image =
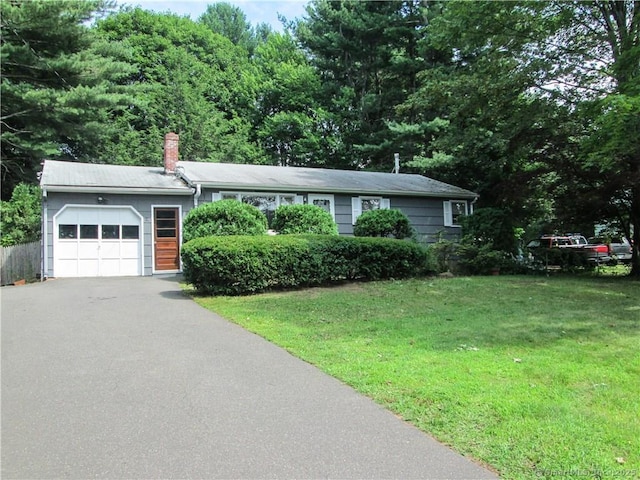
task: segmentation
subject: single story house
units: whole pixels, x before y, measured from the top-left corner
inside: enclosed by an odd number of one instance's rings
[[[170,133],[165,136],[164,167],[122,166],[45,160],[40,182],[43,198],[43,277],[109,276],[148,275],[180,271],[181,226],[184,216],[201,203],[232,198],[255,205],[269,216],[279,205],[295,203],[315,204],[327,210],[334,217],[341,235],[352,235],[354,222],[363,211],[382,208],[399,209],[407,215],[422,241],[433,242],[438,235],[458,236],[460,216],[471,213],[477,195],[473,192],[419,175],[307,168],[178,161],[178,135]]]

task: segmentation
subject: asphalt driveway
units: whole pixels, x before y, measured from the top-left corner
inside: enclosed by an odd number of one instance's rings
[[[492,473],[457,454],[334,379],[283,350],[205,310],[182,294],[175,278],[137,278],[61,279],[19,287],[3,287],[0,292],[2,305],[2,479],[107,478],[113,479],[224,478],[341,478],[461,478],[498,478]]]

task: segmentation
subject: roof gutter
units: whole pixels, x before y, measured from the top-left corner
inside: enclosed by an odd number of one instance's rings
[[[194,191],[190,188],[188,189],[162,188],[154,188],[134,187],[130,188],[124,187],[90,186],[69,186],[47,185],[42,187],[49,192],[68,193],[100,193],[123,194],[151,194],[174,195],[192,195]]]
[[[207,188],[223,190],[261,192],[269,191],[278,192],[298,192],[321,193],[343,194],[356,195],[372,195],[413,196],[437,198],[468,199],[477,199],[478,195],[472,191],[452,192],[424,192],[392,190],[372,190],[368,191],[355,188],[339,188],[306,186],[266,186],[263,184],[236,184],[228,183],[226,184],[202,182],[201,186]]]

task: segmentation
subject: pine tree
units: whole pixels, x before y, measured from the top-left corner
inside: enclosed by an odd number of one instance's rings
[[[93,157],[95,147],[108,124],[109,113],[126,101],[127,97],[114,86],[111,80],[128,73],[127,65],[104,53],[118,47],[101,44],[95,39],[88,25],[91,19],[105,11],[108,5],[104,0],[13,0],[1,2],[1,85],[2,107],[1,113],[2,197],[7,199],[19,181],[34,183],[43,158],[85,159]]]

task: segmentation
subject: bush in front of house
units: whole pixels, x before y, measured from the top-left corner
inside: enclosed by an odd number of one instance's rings
[[[202,293],[221,295],[234,295],[249,294],[274,289],[281,289],[323,285],[346,280],[374,280],[420,276],[427,273],[427,256],[425,248],[416,243],[398,241],[394,239],[342,237],[331,235],[280,235],[276,236],[234,236],[197,238],[183,245],[182,252],[185,280]]]
[[[0,244],[3,246],[10,246],[38,241],[41,236],[41,192],[38,186],[30,185],[24,183],[20,183],[14,188],[10,201],[0,201]]]
[[[498,273],[505,274],[524,273],[524,267],[517,261],[515,256],[507,252],[494,249],[492,244],[480,245],[463,240],[459,243],[446,240],[441,240],[428,247],[429,255],[436,273],[449,272],[466,275],[486,275]]]
[[[485,275],[498,273],[525,273],[526,267],[522,261],[518,249],[518,241],[524,230],[515,227],[511,214],[504,210],[496,208],[478,208],[472,215],[464,216],[461,220],[463,234],[460,243],[441,239],[429,247],[430,254],[439,272],[447,271],[467,275]]]
[[[591,264],[587,261],[586,256],[579,251],[572,248],[548,248],[541,247],[530,250],[531,260],[531,266],[533,270],[537,269],[545,272],[549,267],[556,267],[562,271],[570,272],[579,271],[579,270],[593,268],[596,264]]]
[[[267,231],[267,218],[257,207],[230,199],[203,204],[193,209],[186,215],[183,225],[183,240],[187,242],[196,238],[212,236],[247,235],[265,235]]]
[[[338,235],[338,228],[330,213],[320,207],[310,204],[296,204],[294,205],[282,205],[276,209],[271,227],[280,234],[305,234]]]
[[[392,237],[398,239],[410,238],[415,234],[407,216],[399,210],[389,209],[380,209],[378,210],[371,210],[363,213],[358,217],[354,226],[354,235],[358,237]]]
[[[516,254],[518,250],[518,241],[520,237],[524,232],[521,228],[516,228],[513,222],[513,215],[509,212],[502,209],[485,207],[476,209],[473,214],[462,217],[461,221],[463,234],[463,243],[480,246],[491,245],[492,250]]]

